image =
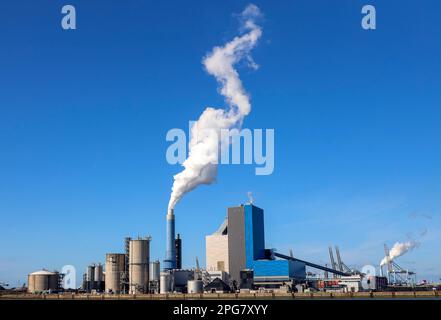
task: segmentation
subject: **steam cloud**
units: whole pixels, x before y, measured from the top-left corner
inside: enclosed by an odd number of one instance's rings
[[[389,253],[389,257],[390,261],[394,260],[394,259],[403,255],[409,251],[419,246],[420,244],[419,242],[415,241],[408,241],[403,243],[397,242],[396,242],[392,248]],[[388,263],[388,257],[384,257],[381,262],[379,266],[383,266]]]
[[[203,64],[207,72],[215,77],[220,86],[219,91],[224,97],[229,106],[228,110],[207,107],[198,120],[192,127],[189,145],[189,155],[183,164],[184,170],[174,176],[174,181],[168,207],[169,211],[174,208],[177,202],[186,194],[202,184],[210,184],[215,181],[217,174],[217,164],[220,145],[226,141],[220,141],[220,130],[241,127],[244,117],[251,112],[250,98],[244,89],[238,73],[234,66],[240,61],[245,59],[250,67],[254,69],[258,67],[251,57],[250,52],[256,45],[262,34],[262,29],[256,24],[256,20],[262,15],[257,5],[249,4],[240,15],[243,33],[221,47],[215,47],[203,60]]]

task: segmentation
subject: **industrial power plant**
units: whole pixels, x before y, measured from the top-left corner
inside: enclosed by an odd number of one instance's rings
[[[180,234],[175,234],[175,216],[173,210],[169,210],[166,216],[166,247],[165,258],[162,263],[158,260],[151,260],[150,253],[151,237],[125,238],[123,252],[105,253],[105,264],[93,263],[86,267],[81,287],[74,290],[64,290],[63,285],[64,274],[56,271],[42,270],[29,273],[27,293],[36,295],[68,292],[79,295],[88,294],[110,296],[115,295],[122,296],[157,295],[161,297],[173,294],[253,294],[261,292],[279,294],[326,292],[335,293],[347,293],[397,291],[431,291],[440,289],[439,285],[417,284],[415,272],[402,268],[390,258],[387,246],[385,246],[386,264],[380,267],[380,274],[365,272],[350,267],[343,261],[338,247],[329,247],[329,264],[321,265],[294,256],[291,251],[287,254],[278,252],[275,248],[267,248],[265,243],[264,210],[251,203],[227,208],[227,214],[217,230],[205,236],[206,252],[206,267],[202,269],[197,258],[195,267],[191,269],[182,269],[182,254],[183,244]]]

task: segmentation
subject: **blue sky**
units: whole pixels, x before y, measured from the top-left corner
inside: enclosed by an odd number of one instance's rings
[[[122,251],[124,236],[152,235],[152,258],[164,259],[165,215],[174,175],[181,169],[166,162],[166,132],[172,128],[187,128],[189,120],[196,120],[206,106],[225,107],[214,79],[203,70],[201,59],[216,45],[221,45],[237,35],[238,25],[235,16],[250,2],[244,1],[178,1],[162,3],[157,1],[17,1],[0,3],[0,216],[0,282],[7,282],[14,286],[25,281],[28,273],[41,268],[59,269],[66,264],[75,265],[80,275],[89,262],[104,262],[105,253]],[[338,244],[347,265],[378,264],[383,255],[383,244],[413,238],[422,242],[419,248],[396,261],[417,271],[420,279],[441,277],[441,257],[438,253],[441,240],[441,109],[441,29],[439,1],[368,1],[377,7],[377,31],[366,31],[361,28],[361,8],[367,1],[297,1],[255,1],[264,14],[263,37],[252,55],[261,68],[256,71],[239,67],[244,86],[251,96],[253,110],[244,123],[245,128],[275,128],[275,172],[269,176],[255,176],[253,165],[220,166],[217,184],[201,187],[187,195],[176,207],[177,230],[183,236],[184,266],[193,266],[196,255],[205,263],[204,235],[214,232],[225,216],[227,207],[246,202],[248,190],[253,192],[256,205],[265,209],[266,245],[286,252],[291,248],[299,258],[327,264],[327,245]],[[77,11],[77,31],[62,31],[60,24],[63,4],[74,4]],[[427,228],[427,236],[418,236]]]

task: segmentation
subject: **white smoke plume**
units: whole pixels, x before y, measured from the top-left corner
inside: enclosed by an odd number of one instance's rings
[[[412,250],[420,245],[420,243],[416,241],[411,240],[403,243],[397,242],[396,242],[392,248],[389,253],[389,260],[392,261],[396,258],[401,256],[408,252],[408,251]],[[388,262],[388,257],[384,257],[381,262],[379,266],[385,266]]]
[[[245,59],[250,67],[256,70],[257,66],[250,55],[250,51],[254,48],[262,34],[262,28],[256,24],[261,15],[260,8],[250,3],[240,15],[243,33],[224,45],[213,49],[203,60],[203,64],[207,72],[215,77],[220,86],[219,91],[224,97],[229,106],[227,110],[208,107],[201,115],[197,122],[192,126],[189,147],[189,155],[183,164],[184,170],[174,176],[174,181],[168,207],[168,211],[174,208],[177,202],[186,194],[202,184],[210,184],[215,181],[217,174],[217,166],[220,143],[220,130],[240,127],[245,116],[249,114],[251,110],[250,98],[244,89],[238,73],[234,66],[240,61]]]

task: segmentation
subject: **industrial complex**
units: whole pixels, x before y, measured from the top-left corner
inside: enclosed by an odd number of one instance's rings
[[[440,290],[438,285],[416,285],[415,272],[402,268],[390,258],[388,248],[384,246],[387,262],[385,268],[381,267],[380,275],[349,268],[343,261],[338,247],[329,247],[329,264],[321,265],[295,257],[292,253],[283,254],[272,248],[267,248],[265,244],[264,210],[251,203],[228,208],[226,217],[215,232],[205,236],[206,250],[206,267],[201,269],[197,257],[195,269],[182,269],[182,240],[179,234],[175,235],[175,216],[172,209],[166,214],[166,247],[165,258],[162,262],[150,259],[150,247],[151,237],[124,238],[124,252],[105,253],[105,264],[97,263],[89,265],[84,273],[81,287],[70,291],[79,294],[132,295],[155,294],[250,293],[256,292],[291,293],[314,292],[357,292],[422,290]],[[43,269],[29,274],[27,292],[31,294],[46,294],[63,292],[63,273]]]

